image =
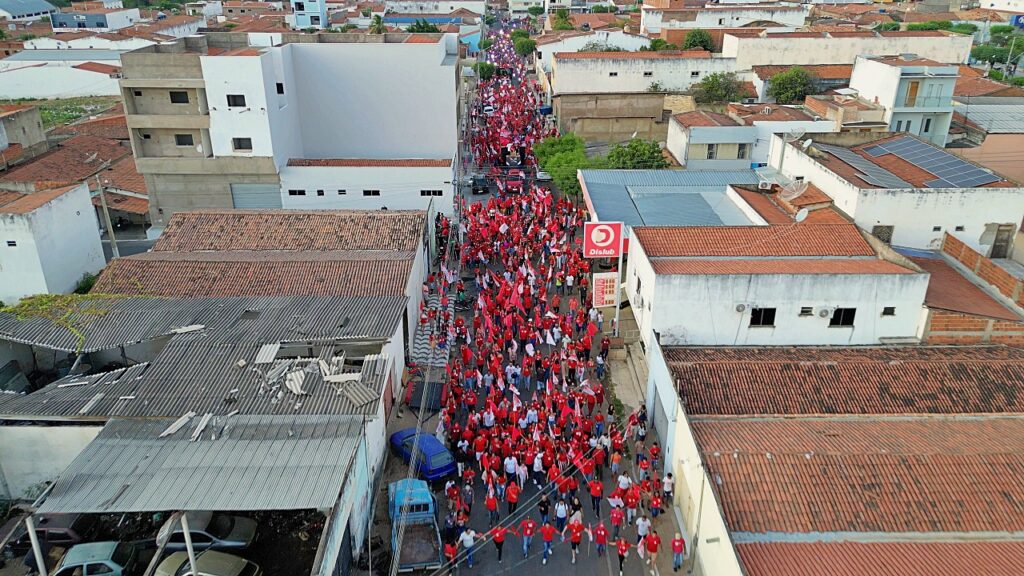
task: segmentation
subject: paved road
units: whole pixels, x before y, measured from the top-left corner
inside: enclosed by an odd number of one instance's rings
[[[156,240],[142,240],[138,239],[124,240],[119,239],[117,242],[120,255],[121,257],[147,252],[153,245]],[[104,255],[107,262],[112,260],[111,246],[109,240],[102,240]]]

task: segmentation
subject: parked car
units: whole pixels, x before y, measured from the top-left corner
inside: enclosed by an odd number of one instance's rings
[[[74,546],[67,551],[53,576],[91,576],[95,575],[116,576],[123,576],[134,567],[136,559],[136,549],[132,544],[112,541],[79,544]]]
[[[486,194],[490,191],[489,187],[489,183],[486,177],[482,176],[474,176],[472,179],[472,194]]]
[[[196,550],[216,549],[243,549],[248,547],[256,537],[257,522],[249,518],[211,512],[195,511],[186,513],[193,546]],[[167,538],[166,550],[171,551],[186,550],[184,534],[180,522],[172,525],[165,525],[158,536],[157,541]],[[167,533],[173,526],[173,532]]]
[[[553,180],[552,176],[548,173],[544,171],[538,171],[536,174],[536,180],[540,182],[549,182]]]
[[[417,472],[420,477],[431,482],[443,479],[455,472],[456,468],[454,458],[448,449],[431,434],[420,433],[418,443]],[[415,428],[407,428],[394,433],[390,437],[389,442],[391,449],[407,463],[410,463],[413,447],[417,433]]]
[[[493,115],[495,111],[494,107],[493,106],[488,104],[483,106],[483,113],[489,116]]]
[[[94,532],[96,524],[95,515],[71,514],[39,514],[34,517],[36,528],[36,533],[41,545],[46,545],[67,548],[80,543],[89,538]],[[22,556],[31,550],[31,543],[25,523],[20,521],[6,545],[12,556]]]
[[[207,550],[197,555],[196,562],[197,573],[192,573],[187,552],[174,552],[159,563],[154,576],[259,576],[263,573],[257,564],[234,555],[211,550]]]

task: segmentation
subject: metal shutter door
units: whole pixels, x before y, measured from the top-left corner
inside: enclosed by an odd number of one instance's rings
[[[231,184],[231,191],[234,209],[278,209],[282,208],[282,204],[280,186],[273,184]]]

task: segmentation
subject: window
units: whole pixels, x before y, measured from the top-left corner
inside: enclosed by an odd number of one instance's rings
[[[137,97],[141,97],[142,95],[142,91],[140,90],[134,90],[133,93],[133,95]]]
[[[912,130],[912,122],[911,120],[907,120],[906,123],[906,130],[907,132],[911,132]]]
[[[345,195],[347,194],[347,190],[343,189],[338,189],[337,192],[338,195]]]
[[[252,151],[252,142],[251,138],[232,138],[232,146],[235,151]]]
[[[708,144],[707,146],[706,159],[712,160],[716,158],[717,154],[717,144]]]
[[[311,16],[310,21],[311,21],[311,25],[317,26],[321,24],[320,16]]]
[[[882,316],[895,316],[895,307],[883,307],[882,314]]]
[[[966,228],[962,225],[960,225],[955,227],[955,231],[959,232],[963,232],[965,229]]]
[[[751,312],[750,327],[773,327],[775,318],[776,310],[775,308],[753,308]]]
[[[317,192],[317,196],[324,196],[325,192],[323,191],[325,190],[319,189],[315,192]]]
[[[643,74],[644,77],[652,77],[653,75],[653,71],[644,71]]]
[[[886,244],[891,244],[894,230],[894,226],[877,225],[879,226],[873,226],[871,234]]]
[[[193,146],[194,142],[193,135],[191,134],[175,134],[175,142],[177,146]]]
[[[443,192],[440,190],[421,190],[420,192],[422,197],[439,197],[443,195]]]
[[[147,133],[142,133],[142,138],[146,140],[152,139],[151,138],[151,134]]]
[[[720,18],[718,22],[718,23],[720,26],[724,25],[725,21],[725,19],[724,18]]]
[[[363,196],[380,196],[380,190],[363,190]]]
[[[744,143],[740,143],[738,146],[737,155],[737,159],[747,159],[747,152],[748,144]]]
[[[856,312],[856,308],[836,308],[834,311],[829,324],[830,327],[842,327],[853,326]]]
[[[280,95],[282,95],[285,93],[284,88],[284,84],[279,82],[277,83],[276,84],[276,93]]]
[[[808,316],[812,316],[813,314],[813,308],[811,307],[801,307],[800,310],[799,316],[803,317]]]
[[[932,228],[933,232],[940,232],[942,229],[942,227],[940,226],[933,226]]]
[[[304,2],[296,2],[294,6],[295,6],[295,11],[297,12],[306,10],[305,9]]]
[[[183,91],[169,91],[170,103],[181,104],[189,104],[189,96],[187,92]]]
[[[106,574],[111,574],[115,571],[106,564],[98,563],[91,563],[87,565],[87,569],[89,576],[95,575]]]
[[[291,196],[305,196],[307,192],[303,189],[289,189],[288,191],[288,195]]]
[[[700,76],[700,71],[691,71],[691,78],[695,78]]]
[[[926,118],[924,121],[924,125],[922,131],[923,133],[927,133],[930,132],[931,120],[932,122],[931,118]]]
[[[897,121],[896,124],[895,131],[898,132],[902,131],[903,123],[902,119],[901,121]]]
[[[16,241],[10,240],[9,240],[6,242],[8,247],[16,247],[17,245]]]
[[[618,76],[618,72],[609,72],[609,77],[616,77]]]
[[[227,94],[227,103],[229,107],[245,107],[246,103],[245,96],[237,94]]]

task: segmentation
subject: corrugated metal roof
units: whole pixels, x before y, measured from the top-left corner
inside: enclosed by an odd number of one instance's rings
[[[120,62],[121,54],[126,51],[91,49],[75,49],[71,50],[61,49],[33,49],[20,51],[3,59],[9,62],[30,61],[85,61]]]
[[[43,0],[0,0],[0,11],[10,13],[15,19],[42,12],[56,12],[57,8],[53,5]]]
[[[185,510],[233,511],[327,509],[335,504],[359,445],[363,419],[350,416],[252,416],[212,417],[196,442],[190,441],[200,417],[194,418],[179,430],[161,439],[160,435],[175,419],[141,420],[112,420],[59,477],[40,509],[40,513],[110,513]]]
[[[980,105],[972,103],[968,106],[957,106],[956,111],[963,113],[967,119],[980,127],[989,133],[1000,133],[1015,134],[1024,133],[1024,105]]]
[[[753,170],[583,170],[581,174],[591,203],[599,220],[610,221],[622,221],[629,226],[658,225],[743,225],[751,223],[725,194],[728,184],[756,184],[759,179]]]
[[[262,344],[280,341],[343,337],[390,337],[405,308],[406,298],[398,296],[314,297],[252,297],[183,299],[138,297],[82,300],[76,313],[67,322],[84,336],[83,340],[66,326],[38,317],[19,319],[14,314],[0,314],[0,339],[40,346],[66,352],[92,352],[169,335],[179,328],[196,325],[204,325],[207,338],[219,342],[256,342]]]

